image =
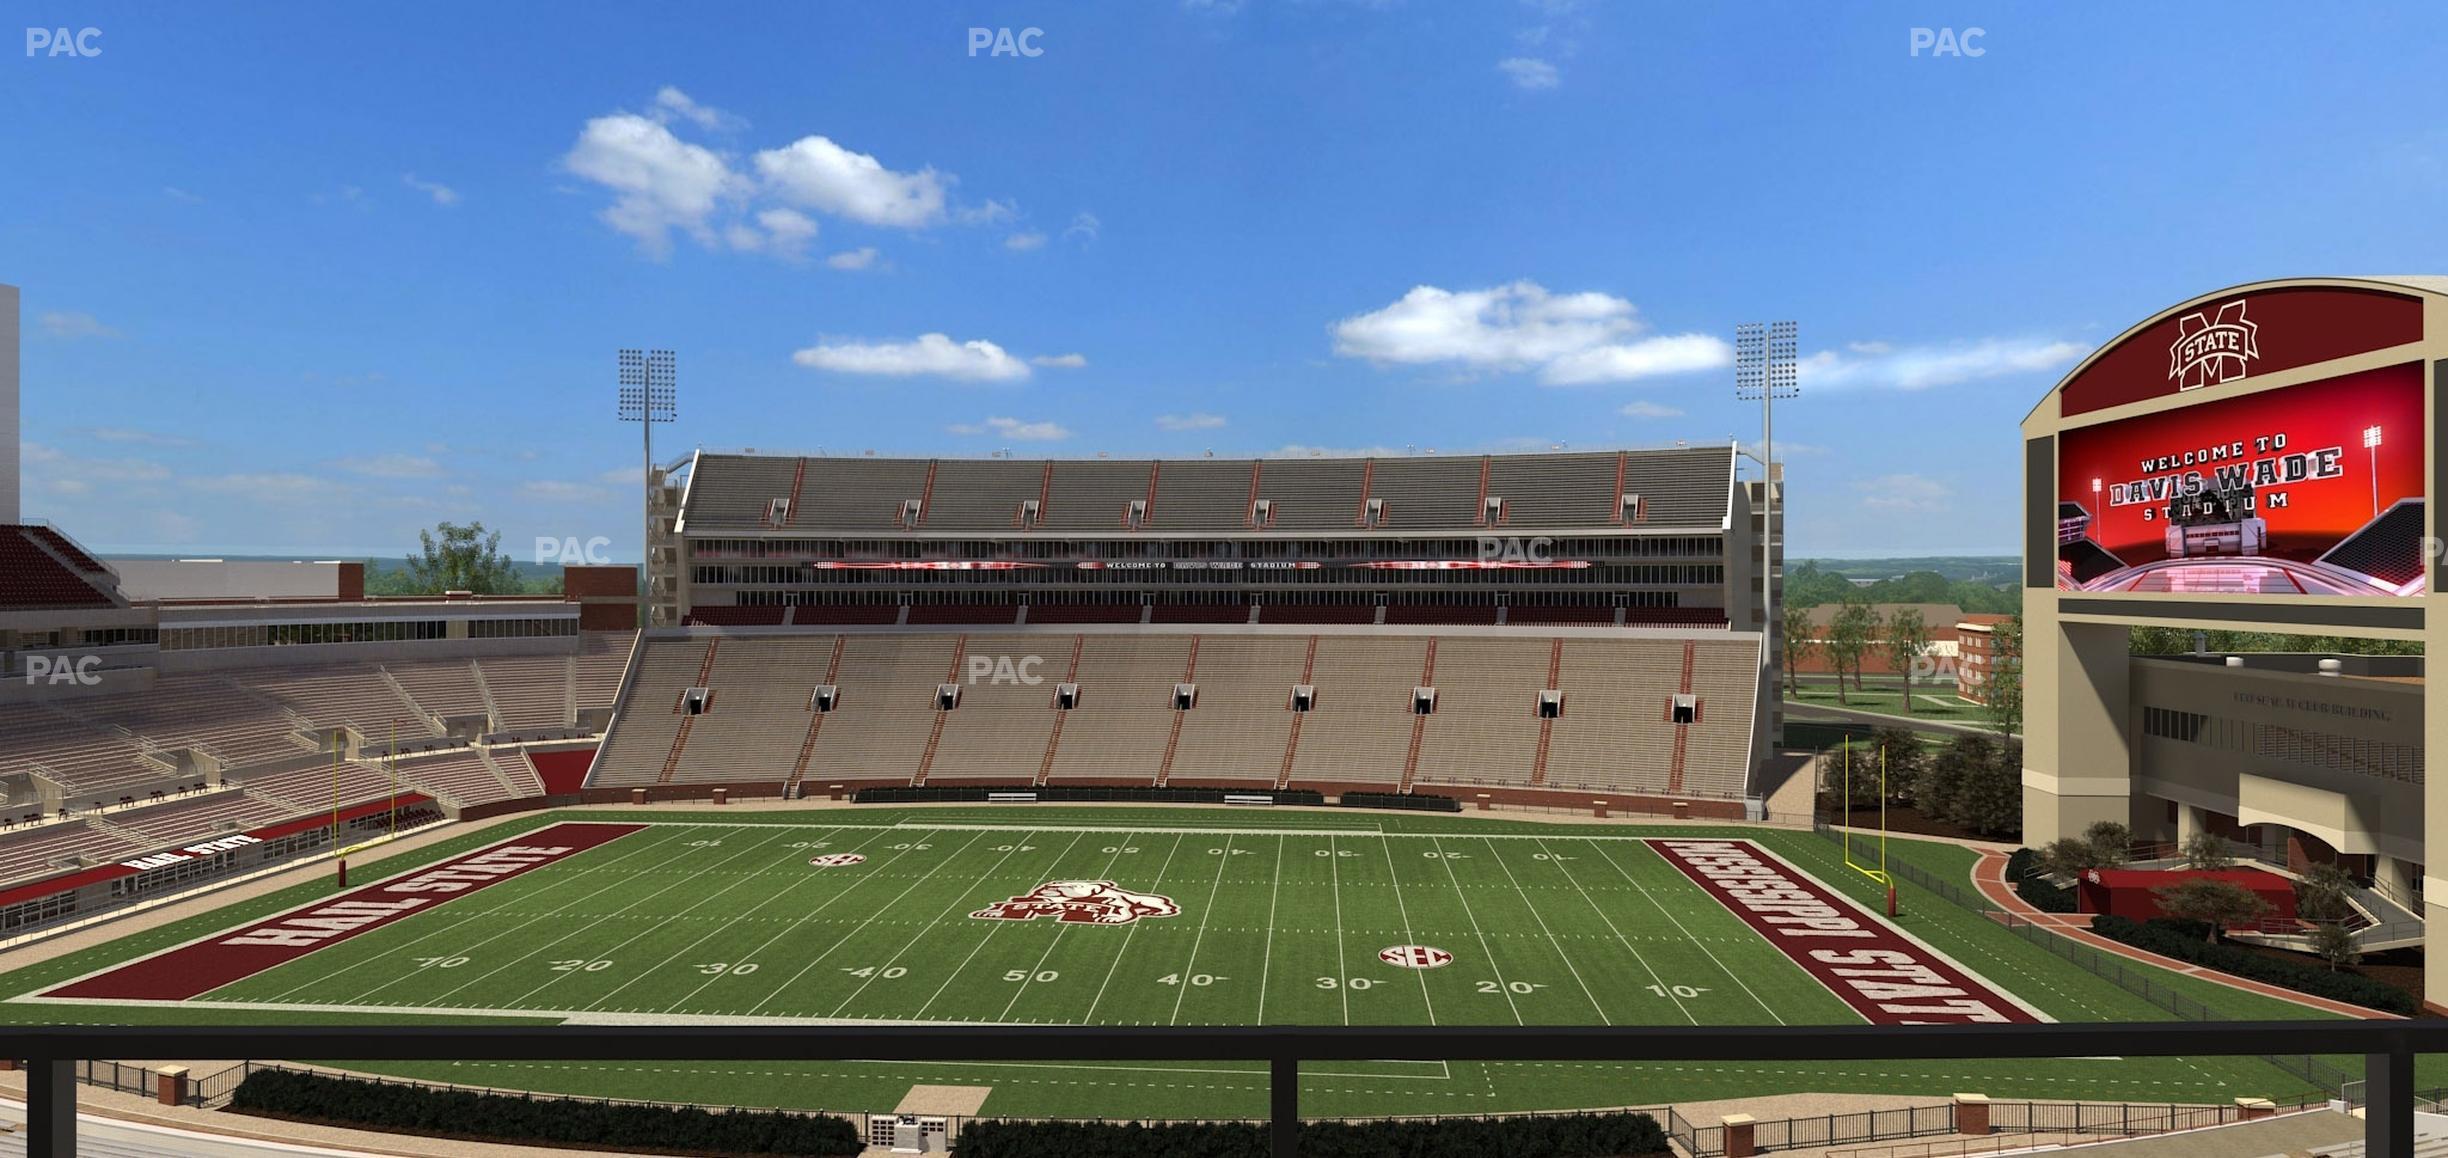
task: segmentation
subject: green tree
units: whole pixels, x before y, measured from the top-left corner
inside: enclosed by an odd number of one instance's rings
[[[511,560],[499,551],[500,532],[487,530],[480,521],[461,525],[446,521],[430,531],[419,531],[421,553],[404,559],[407,582],[413,594],[436,594],[459,589],[478,594],[509,594],[522,592],[522,583]]]
[[[1988,745],[1987,760],[1966,761],[1961,782],[1956,787],[1947,818],[1983,837],[2008,837],[2021,832],[2022,797],[2021,754],[2020,744]]]
[[[1845,675],[1848,670],[1854,672],[1854,686],[1859,689],[1861,662],[1876,635],[1878,616],[1867,604],[1849,601],[1840,607],[1831,620],[1821,645],[1836,670],[1836,682],[1840,702],[1850,706],[1845,689]]]
[[[2318,924],[2309,936],[2311,952],[2329,964],[2332,971],[2359,963],[2361,956],[2355,936],[2341,924]]]
[[[2128,862],[2132,840],[2130,829],[2124,824],[2112,821],[2100,821],[2086,827],[2083,838],[2096,850],[2099,861],[2098,867],[2115,867]]]
[[[2249,889],[2228,881],[2197,878],[2151,889],[2161,911],[2171,918],[2204,922],[2209,925],[2208,941],[2216,944],[2228,927],[2255,924],[2273,911],[2269,904]]]
[[[1999,745],[1994,738],[1982,733],[1960,733],[1951,738],[1944,747],[1930,757],[1917,778],[1915,802],[1922,815],[1951,820],[1974,767],[1995,762]]]
[[[2355,912],[2351,897],[2356,884],[2350,874],[2333,863],[2313,865],[2302,874],[2296,885],[2298,915],[2307,920],[2317,922],[2337,922],[2345,920]]]
[[[1993,628],[1991,661],[1985,687],[1985,712],[1993,729],[2003,735],[2021,734],[2023,712],[2023,621],[2018,612]]]
[[[1812,638],[1813,632],[1808,609],[1789,602],[1780,608],[1786,698],[1793,699],[1798,690],[1798,668],[1807,662],[1818,646]]]
[[[1921,778],[1930,761],[1929,749],[1920,740],[1917,733],[1903,727],[1890,726],[1877,729],[1872,737],[1876,758],[1884,761],[1885,779],[1889,798],[1918,804]]]
[[[2077,837],[2064,837],[2049,843],[2038,850],[2038,861],[2042,868],[2051,875],[2066,880],[2078,880],[2088,870],[2107,866],[2100,856],[2100,850],[2093,842]]]
[[[2212,871],[2229,867],[2232,863],[2227,840],[2223,837],[2207,830],[2199,830],[2180,843],[2179,854],[2189,869]]]
[[[1887,665],[1900,679],[1905,710],[1908,715],[1914,714],[1912,678],[1915,669],[1931,649],[1930,630],[1918,608],[1899,608],[1888,617],[1885,623],[1885,650]]]

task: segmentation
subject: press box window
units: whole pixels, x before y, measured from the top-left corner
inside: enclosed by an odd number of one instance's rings
[[[1563,700],[1563,695],[1560,690],[1546,689],[1539,692],[1536,708],[1537,716],[1543,719],[1554,719],[1560,717]]]
[[[1670,708],[1670,718],[1672,723],[1679,725],[1687,725],[1696,722],[1698,709],[1696,697],[1690,694],[1678,694],[1673,697]]]
[[[1192,709],[1196,704],[1197,689],[1195,683],[1176,683],[1172,695],[1172,710],[1185,711]]]
[[[1290,694],[1288,706],[1290,711],[1306,713],[1314,709],[1316,690],[1313,685],[1293,685]]]
[[[1078,705],[1080,693],[1080,685],[1076,683],[1058,683],[1055,694],[1055,706],[1057,710],[1067,711],[1075,709]]]
[[[1411,712],[1416,715],[1432,714],[1435,710],[1438,690],[1432,686],[1418,686],[1413,689],[1411,704]]]
[[[957,707],[960,699],[960,688],[958,684],[945,683],[937,685],[934,703],[938,710],[948,711]]]
[[[811,698],[811,706],[814,711],[821,713],[828,713],[834,710],[837,704],[839,695],[837,686],[828,684],[815,686]]]
[[[691,687],[684,691],[680,705],[681,714],[692,716],[704,714],[710,705],[711,689],[704,687]]]

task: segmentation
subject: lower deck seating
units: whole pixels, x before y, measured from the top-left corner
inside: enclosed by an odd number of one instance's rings
[[[206,795],[107,814],[103,819],[114,828],[139,834],[149,843],[169,843],[197,839],[230,829],[243,829],[260,825],[293,813],[293,808],[241,791],[222,791]]]
[[[671,775],[674,782],[768,782],[786,779],[809,732],[812,692],[831,669],[839,697],[818,723],[806,780],[893,782],[959,783],[1142,784],[1274,785],[1291,754],[1291,784],[1400,786],[1409,765],[1412,785],[1478,785],[1628,793],[1739,796],[1747,789],[1758,645],[1754,636],[1529,631],[1301,633],[1083,628],[1077,631],[898,632],[649,639],[636,683],[588,783],[596,788],[658,783],[681,730],[677,706],[712,654],[710,708],[695,719]],[[1561,716],[1542,722],[1539,693],[1553,686],[1563,693]],[[1695,719],[1678,724],[1673,705],[1686,686],[1686,653]],[[1436,688],[1434,711],[1416,715],[1412,691],[1423,684]],[[1309,712],[1289,710],[1294,685],[1316,688]],[[1058,708],[1055,692],[1066,681],[1078,685],[1074,706]],[[1192,707],[1174,708],[1176,684],[1195,685]],[[958,705],[938,707],[938,687],[956,686]]]
[[[128,841],[83,821],[71,821],[0,834],[0,881],[40,876],[87,862],[120,858],[145,851],[136,842]]]

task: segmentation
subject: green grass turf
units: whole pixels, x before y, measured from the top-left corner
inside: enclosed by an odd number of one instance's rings
[[[1849,708],[1855,710],[1902,716],[1906,714],[1900,690],[1892,676],[1884,680],[1874,673],[1863,688],[1855,688],[1848,683],[1840,699],[1834,683],[1801,682],[1788,700],[1808,705]],[[1911,715],[1918,718],[1962,722],[1981,722],[1987,719],[1983,708],[1960,700],[1955,694],[1953,683],[1919,685],[1915,687]]]
[[[558,813],[360,866],[361,882],[567,819],[652,821],[651,828],[207,994],[228,1007],[0,1004],[0,1021],[284,1023],[535,1016],[654,1020],[688,1016],[1123,1024],[1830,1024],[1856,1020],[1846,1006],[1630,835],[1729,835],[1727,828],[1549,824],[1430,814],[974,806],[744,813]],[[1467,1112],[1644,1104],[1802,1090],[2178,1101],[2307,1094],[2304,1083],[2257,1059],[2135,1059],[1976,1062],[1678,1065],[1342,1063],[1309,1068],[1303,1106],[1320,1114]],[[474,1084],[727,1104],[889,1109],[913,1082],[992,1085],[989,1111],[1008,1114],[1213,1116],[1262,1113],[1267,1078],[1255,1067],[1189,1061],[1172,1065],[750,1065],[358,1063],[364,1069]],[[1900,926],[2058,1020],[2150,1021],[2165,1012],[1979,916],[1906,885]],[[1175,899],[1182,915],[1115,928],[969,919],[968,913],[1052,879],[1107,878]],[[11,997],[332,893],[320,880],[0,977]],[[1880,890],[1846,868],[1838,845],[1805,832],[1741,832],[1867,904]],[[2156,970],[2162,982],[2237,1018],[2304,1018],[2313,1012]],[[1973,855],[1950,845],[1896,841],[1890,854],[1961,881]],[[1411,972],[1377,962],[1379,948],[1415,942],[1455,952],[1446,968]],[[852,850],[871,858],[856,868],[810,869],[809,855]]]

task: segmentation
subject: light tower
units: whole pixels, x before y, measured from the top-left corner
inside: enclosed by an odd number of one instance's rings
[[[1736,336],[1735,374],[1737,399],[1760,401],[1762,409],[1762,437],[1759,458],[1763,473],[1761,549],[1761,606],[1763,634],[1776,631],[1774,576],[1775,498],[1779,481],[1772,454],[1773,401],[1798,397],[1796,322],[1738,324]]]
[[[2376,424],[2363,430],[2363,443],[2366,448],[2369,459],[2369,472],[2371,476],[2371,498],[2372,514],[2374,518],[2378,518],[2379,510],[2377,487],[2377,468],[2376,459],[2377,449],[2382,443],[2382,428]]]
[[[625,349],[618,351],[618,409],[620,421],[641,423],[643,435],[644,471],[644,532],[641,542],[641,560],[637,618],[640,631],[651,625],[652,552],[657,530],[653,496],[654,464],[652,453],[652,428],[656,423],[676,420],[676,361],[673,351]]]

